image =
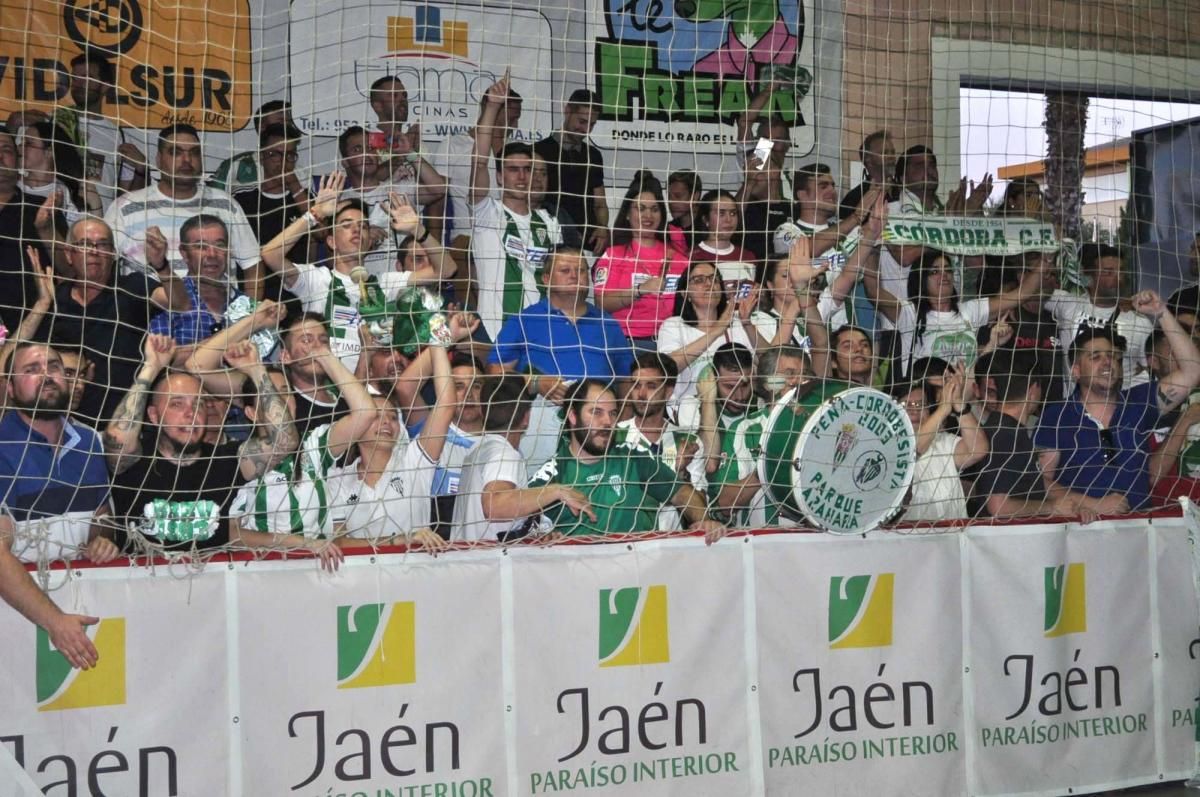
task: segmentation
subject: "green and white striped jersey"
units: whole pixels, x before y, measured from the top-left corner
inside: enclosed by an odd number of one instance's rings
[[[243,486],[235,497],[230,514],[238,518],[243,529],[276,534],[301,534],[310,538],[330,538],[333,533],[327,479],[338,461],[328,450],[328,439],[332,425],[326,424],[313,429],[303,441],[300,450],[289,456],[261,477]]]

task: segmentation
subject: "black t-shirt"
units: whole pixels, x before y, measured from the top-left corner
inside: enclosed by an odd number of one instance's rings
[[[330,424],[349,413],[350,409],[345,400],[339,394],[335,405],[327,406],[315,403],[311,398],[299,391],[293,391],[296,399],[296,408],[295,427],[301,441],[306,439],[310,431],[326,424]]]
[[[1047,378],[1045,398],[1050,402],[1062,399],[1063,383],[1063,361],[1057,339],[1058,327],[1053,317],[1047,312],[1032,313],[1022,307],[1016,311],[1016,317],[1010,322],[1014,331],[1013,337],[998,351],[1013,350],[1035,353],[1043,375]],[[982,347],[989,342],[992,326],[984,325],[977,334],[978,345]]]
[[[288,193],[280,196],[263,193],[260,187],[237,192],[233,197],[243,211],[260,244],[264,245],[272,240],[288,226],[303,215],[299,207]],[[299,301],[285,288],[279,275],[266,269],[263,297],[280,302],[289,302],[295,306],[289,308],[289,312],[297,312],[301,309]],[[294,262],[311,263],[309,252],[309,237],[306,233],[300,237],[287,252],[287,258]]]
[[[1031,431],[1009,416],[996,411],[981,427],[989,438],[989,451],[982,464],[972,492],[971,510],[974,515],[989,516],[986,505],[988,495],[1003,494],[1018,500],[1041,501],[1046,494]]]
[[[229,509],[238,488],[243,482],[239,468],[239,443],[231,441],[214,447],[206,446],[200,455],[188,465],[182,466],[156,453],[153,429],[143,427],[141,443],[143,455],[137,458],[132,465],[113,479],[112,496],[115,520],[121,529],[119,543],[124,543],[125,529],[130,522],[140,524],[145,521],[145,507],[158,499],[177,504],[210,500],[220,508],[215,534],[208,540],[196,543],[198,548],[211,548],[227,544],[229,540]],[[165,546],[174,549],[189,549],[192,543],[176,543]]]
[[[27,259],[26,246],[33,244],[40,246],[40,240],[33,221],[41,204],[37,197],[30,197],[17,190],[9,201],[0,206],[0,321],[14,334],[28,308],[32,306],[38,296],[35,276]],[[43,249],[41,256],[42,262],[48,265],[50,261]]]
[[[773,247],[774,233],[779,226],[792,220],[792,204],[784,200],[755,200],[743,204],[743,228],[740,245],[753,253],[760,260],[770,260],[775,258]]]
[[[84,307],[71,296],[71,283],[63,283],[56,289],[56,312],[42,323],[38,338],[53,345],[75,348],[81,347],[96,367],[93,381],[86,386],[80,413],[93,425],[102,428],[133,382],[142,360],[142,344],[150,319],[159,309],[150,302],[150,294],[161,285],[143,272],[116,277],[114,289],[105,291]]]
[[[546,195],[547,205],[563,210],[581,229],[581,234],[586,238],[585,230],[595,224],[592,197],[596,189],[604,186],[603,157],[599,149],[585,141],[576,150],[564,149],[558,134],[542,139],[534,145],[534,151],[546,161],[548,177]]]

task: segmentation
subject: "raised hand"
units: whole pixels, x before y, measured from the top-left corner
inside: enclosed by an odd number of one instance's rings
[[[260,354],[257,346],[247,340],[229,345],[224,354],[224,360],[232,368],[243,374],[248,374],[262,365]]]
[[[47,308],[53,305],[55,300],[55,287],[52,269],[42,266],[39,249],[34,246],[27,246],[26,251],[30,264],[34,273],[37,286],[38,296],[36,303]]]
[[[39,232],[46,229],[53,227],[55,219],[55,214],[58,210],[59,195],[60,191],[56,189],[50,192],[47,198],[42,204],[35,215],[34,223],[36,228]]]
[[[459,342],[469,339],[479,327],[480,319],[473,313],[463,311],[459,311],[451,314],[449,318],[449,325],[454,342]]]
[[[422,231],[422,222],[419,214],[406,197],[394,192],[389,192],[388,199],[388,211],[392,230],[402,234],[420,238],[418,231]]]
[[[485,100],[487,105],[494,106],[500,109],[506,103],[509,92],[510,76],[510,68],[506,68],[504,76],[489,87],[485,92]]]
[[[993,176],[988,172],[978,184],[970,182],[971,190],[965,201],[964,206],[965,210],[969,213],[978,213],[982,211],[985,204],[993,189]]]
[[[1146,290],[1138,293],[1132,298],[1132,306],[1135,311],[1146,316],[1152,320],[1157,321],[1166,311],[1166,305],[1159,294],[1152,290]]]
[[[145,364],[151,366],[157,371],[161,371],[170,365],[173,360],[177,346],[176,341],[169,335],[147,334],[143,346],[143,357]]]
[[[258,303],[253,312],[253,327],[256,331],[273,327],[283,320],[287,312],[286,306],[273,300],[265,299]]]
[[[322,221],[330,218],[336,213],[338,197],[345,185],[346,177],[344,172],[336,171],[322,177],[319,186],[317,195],[310,205],[310,210],[317,219]]]
[[[1012,338],[1014,333],[1014,329],[1011,324],[1012,311],[1004,311],[999,316],[997,320],[993,326],[991,334],[996,346],[1005,346]]]
[[[789,272],[789,279],[794,290],[799,286],[807,286],[812,280],[825,272],[829,266],[828,260],[814,261],[812,255],[812,240],[807,236],[800,236],[792,244],[789,250],[787,261]]]
[[[168,248],[168,241],[159,226],[154,225],[147,228],[145,235],[145,250],[146,262],[157,271],[162,269],[166,263],[166,256]]]

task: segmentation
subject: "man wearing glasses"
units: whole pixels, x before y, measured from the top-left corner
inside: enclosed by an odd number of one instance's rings
[[[1122,389],[1125,340],[1110,326],[1085,326],[1070,347],[1071,376],[1078,386],[1069,398],[1048,404],[1034,437],[1047,487],[1051,494],[1067,490],[1082,494],[1079,510],[1110,515],[1145,509],[1149,506],[1148,438],[1162,415],[1173,411],[1200,382],[1200,354],[1190,336],[1154,291],[1143,291],[1133,296],[1133,310],[1161,327],[1178,367],[1173,372],[1127,389]]]
[[[80,350],[95,366],[94,379],[86,385],[81,414],[94,424],[107,419],[133,381],[141,356],[141,340],[152,316],[159,310],[185,311],[190,305],[187,290],[167,260],[167,241],[162,232],[153,226],[145,231],[145,256],[150,265],[148,271],[119,275],[114,273],[116,256],[112,230],[105,222],[94,217],[85,217],[71,226],[66,252],[69,272],[55,289],[53,322],[44,324],[39,338],[47,338],[52,345]]]
[[[231,260],[243,273],[243,289],[254,298],[261,297],[260,261],[258,241],[241,208],[228,193],[203,185],[204,170],[199,134],[191,125],[177,124],[163,128],[159,133],[156,162],[160,177],[156,184],[122,195],[110,205],[104,219],[113,231],[117,252],[124,260],[120,271],[124,274],[151,266],[147,255],[149,227],[159,227],[168,242],[167,259],[180,278],[187,275],[179,245],[181,225],[188,219],[200,213],[208,213],[220,217],[228,229]]]
[[[190,347],[212,335],[224,325],[224,314],[230,302],[242,295],[236,287],[229,284],[228,275],[229,248],[228,229],[220,217],[210,214],[200,214],[187,219],[180,229],[180,248],[188,275],[181,281],[188,296],[188,308],[182,311],[167,310],[154,316],[149,327],[150,333],[171,336],[180,347]],[[182,361],[186,355],[177,355],[177,360]]]

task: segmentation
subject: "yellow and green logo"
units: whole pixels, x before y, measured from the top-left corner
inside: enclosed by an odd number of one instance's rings
[[[894,573],[880,573],[875,575],[831,576],[829,594],[828,627],[830,649],[849,648],[883,647],[892,645]]]
[[[653,585],[646,587],[633,587],[599,590],[599,667],[611,667],[665,663],[669,662],[667,585]]]
[[[54,648],[46,631],[38,627],[36,639],[36,695],[39,712],[125,704],[126,699],[125,632],[125,617],[103,619],[88,630],[99,655],[98,665],[87,671],[72,667],[63,654]]]
[[[338,606],[337,645],[338,689],[374,687],[414,683],[416,679],[415,654],[415,603],[403,602]]]
[[[1064,565],[1052,566],[1044,568],[1045,600],[1044,625],[1044,637],[1051,638],[1087,631],[1086,607],[1086,585],[1085,564],[1080,562]]]

